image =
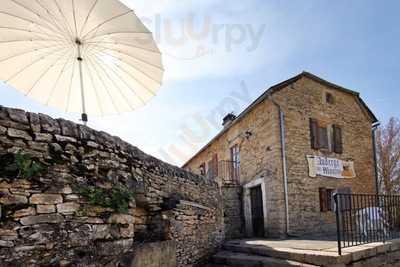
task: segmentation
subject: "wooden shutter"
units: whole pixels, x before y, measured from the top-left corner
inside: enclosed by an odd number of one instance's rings
[[[327,194],[327,208],[329,211],[333,211],[334,209],[334,205],[333,196],[334,190],[332,189],[328,189],[326,190]]]
[[[214,168],[213,172],[215,178],[216,177],[218,176],[218,155],[216,154],[214,154],[213,159],[213,170]]]
[[[310,118],[310,133],[311,145],[312,149],[319,149],[318,134],[318,121],[314,119]]]
[[[334,152],[340,154],[344,153],[343,152],[342,132],[342,131],[341,127],[337,125],[333,125],[333,144]]]
[[[205,163],[203,163],[199,166],[200,174],[201,175],[205,175],[206,173],[206,168]]]
[[[319,148],[328,149],[329,149],[328,133],[328,129],[324,127],[318,127],[318,142]]]
[[[327,189],[325,188],[319,188],[319,196],[320,206],[320,210],[321,212],[325,212],[328,211],[328,200]]]

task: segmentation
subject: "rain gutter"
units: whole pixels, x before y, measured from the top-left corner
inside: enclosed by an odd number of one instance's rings
[[[279,115],[280,139],[281,147],[281,155],[282,163],[283,179],[284,191],[285,211],[286,227],[285,232],[287,236],[290,236],[289,232],[290,232],[289,208],[288,191],[287,159],[286,158],[286,149],[285,128],[285,115],[280,105],[273,100],[272,96],[270,96],[270,98],[273,104],[278,107]]]
[[[372,133],[373,151],[374,166],[375,182],[375,186],[376,194],[379,194],[379,183],[378,179],[379,179],[378,167],[377,152],[376,135],[376,131],[379,127],[380,126],[380,122],[376,122],[372,124]]]

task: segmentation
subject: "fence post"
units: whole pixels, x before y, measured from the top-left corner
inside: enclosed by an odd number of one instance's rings
[[[334,197],[335,206],[336,222],[337,234],[338,252],[339,255],[342,255],[341,250],[341,243],[340,226],[340,202],[338,198],[339,198],[337,193],[335,193],[333,197]]]

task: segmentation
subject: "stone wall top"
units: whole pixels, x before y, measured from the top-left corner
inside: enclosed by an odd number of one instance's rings
[[[190,179],[194,182],[199,183],[213,184],[215,181],[194,174],[178,167],[162,161],[152,156],[145,153],[136,147],[116,136],[113,136],[103,131],[98,131],[86,126],[82,125],[63,119],[55,119],[47,115],[28,112],[20,109],[9,108],[0,105],[0,132],[7,132],[9,137],[21,139],[25,141],[30,141],[71,143],[75,143],[79,142],[90,147],[98,148],[101,150],[115,151],[140,160],[146,168],[155,169],[159,172],[164,174],[183,178]]]

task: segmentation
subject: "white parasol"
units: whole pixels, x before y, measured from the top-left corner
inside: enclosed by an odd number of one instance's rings
[[[150,31],[145,27],[132,10],[116,0],[1,0],[0,9],[0,79],[30,97],[42,103],[65,111],[82,113],[83,122],[87,122],[87,114],[98,115],[117,114],[134,110],[142,106],[154,96],[161,85],[163,74],[161,55],[153,39]]]

